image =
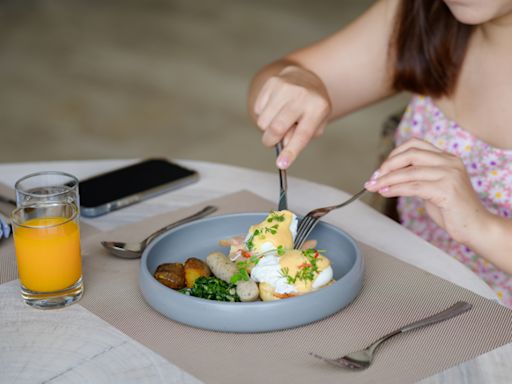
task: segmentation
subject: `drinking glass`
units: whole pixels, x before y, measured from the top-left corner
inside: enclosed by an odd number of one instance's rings
[[[17,209],[12,213],[12,222],[22,295],[26,303],[37,308],[59,308],[70,304],[79,300],[83,293],[83,289],[80,250],[79,211],[79,198],[78,179],[71,174],[55,171],[46,171],[29,174],[15,183]]]
[[[40,201],[36,204],[18,207],[11,214],[19,278],[21,285],[21,293],[25,303],[34,307],[43,309],[60,308],[71,304],[79,300],[83,294],[82,270],[80,248],[79,216],[77,207],[74,203],[64,202]]]
[[[63,202],[74,203],[79,211],[80,206],[79,197],[79,183],[76,177],[67,173],[55,171],[45,171],[27,175],[16,182],[15,186],[16,194],[16,202],[18,207],[28,206],[40,203],[59,202]]]

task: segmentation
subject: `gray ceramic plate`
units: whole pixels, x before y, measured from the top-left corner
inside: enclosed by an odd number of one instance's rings
[[[261,332],[278,330],[300,326],[322,319],[340,310],[352,302],[361,290],[363,278],[363,262],[358,248],[353,240],[343,231],[329,224],[321,222],[309,237],[318,240],[318,248],[326,251],[326,255],[330,260],[334,273],[335,283],[318,291],[301,296],[270,302],[236,303],[218,302],[187,296],[162,285],[152,276],[158,265],[171,262],[183,262],[190,257],[196,257],[204,260],[209,253],[216,251],[227,253],[227,248],[223,248],[218,245],[218,240],[245,233],[251,225],[263,221],[267,214],[263,213],[242,213],[205,218],[179,227],[164,234],[152,242],[142,255],[139,279],[140,287],[143,296],[150,306],[168,318],[194,327],[225,332]]]

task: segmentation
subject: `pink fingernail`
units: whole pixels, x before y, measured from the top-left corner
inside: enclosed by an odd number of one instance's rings
[[[380,189],[379,192],[380,193],[387,193],[389,191],[389,187],[386,186],[386,187]]]
[[[370,179],[371,181],[376,180],[380,175],[380,173],[377,169],[372,175]]]
[[[284,169],[288,168],[289,164],[289,160],[288,158],[284,156],[280,156],[277,160],[277,165],[280,169]]]
[[[370,181],[365,182],[364,187],[366,188],[371,187],[375,185],[376,185],[377,181],[373,179],[368,180]]]

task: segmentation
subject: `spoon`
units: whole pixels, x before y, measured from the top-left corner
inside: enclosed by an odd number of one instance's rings
[[[206,216],[218,210],[218,208],[214,206],[206,206],[206,207],[191,215],[170,224],[158,230],[150,235],[140,242],[125,242],[105,241],[101,241],[101,244],[113,255],[121,258],[130,259],[136,259],[141,257],[142,253],[149,243],[161,234],[179,226]]]

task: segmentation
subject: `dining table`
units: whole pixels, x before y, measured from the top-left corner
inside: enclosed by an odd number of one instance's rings
[[[209,382],[197,378],[176,364],[131,337],[78,303],[60,310],[37,310],[24,304],[20,295],[18,279],[0,284],[0,383],[192,383]],[[488,299],[498,301],[494,291],[467,267],[382,214],[362,201],[358,201],[330,213],[323,220],[340,228],[354,238],[395,258]],[[193,184],[157,196],[99,217],[81,219],[84,229],[82,237],[88,236],[88,232],[105,232],[158,215],[192,206],[245,189],[266,200],[278,202],[279,194],[278,172],[267,172],[231,165],[200,161],[174,159],[177,163],[199,171],[199,180]],[[488,383],[503,384],[512,382],[512,345],[507,344],[424,379],[420,383]],[[55,170],[71,173],[81,180],[94,175],[135,163],[140,159],[93,160],[10,163],[0,164],[0,183],[13,188],[16,180],[27,174],[40,171]],[[351,194],[333,187],[295,177],[288,177],[288,202],[290,210],[302,215],[315,208],[337,204],[349,198]],[[0,239],[0,256],[13,239]]]

